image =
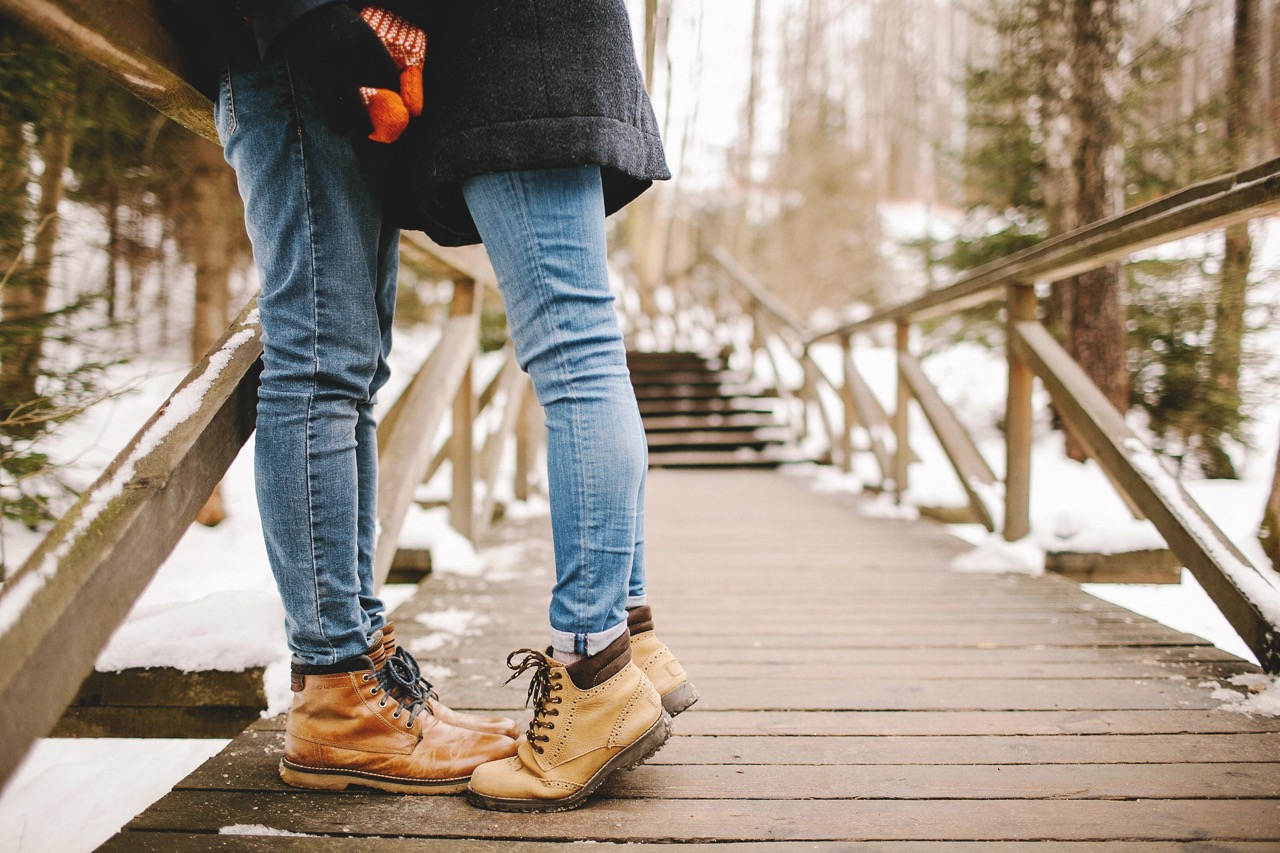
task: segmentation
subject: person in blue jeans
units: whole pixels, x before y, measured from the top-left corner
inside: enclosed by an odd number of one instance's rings
[[[227,159],[236,171],[263,290],[259,302],[264,349],[256,438],[257,489],[269,559],[285,606],[295,693],[279,772],[290,785],[337,790],[353,784],[409,793],[445,793],[468,789],[476,806],[519,811],[557,810],[579,806],[612,770],[642,761],[666,741],[671,718],[698,698],[676,659],[654,634],[643,568],[643,513],[646,447],[607,277],[605,217],[668,174],[656,125],[636,64],[623,0],[571,0],[449,4],[399,0],[376,4],[428,32],[424,112],[394,146],[371,142],[360,89],[396,87],[398,67],[356,6],[337,0],[266,0],[235,6],[210,0],[173,0],[199,75],[215,83],[215,120]],[[429,687],[408,650],[396,646],[373,582],[376,506],[375,398],[388,376],[399,227],[419,228],[445,245],[486,244],[505,302],[516,353],[546,413],[556,576],[549,609],[551,648],[516,652],[507,661],[518,672],[532,671],[533,718],[520,738],[511,720],[453,712]]]

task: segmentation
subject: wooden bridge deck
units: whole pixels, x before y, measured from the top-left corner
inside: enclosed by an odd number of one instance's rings
[[[677,845],[722,842],[732,851],[1263,850],[1280,850],[1280,720],[1222,711],[1206,683],[1257,669],[1192,637],[1093,598],[1063,579],[959,574],[947,565],[965,546],[933,524],[862,517],[852,496],[815,494],[804,479],[770,471],[654,471],[650,480],[648,561],[658,629],[692,674],[703,699],[676,721],[676,736],[647,766],[616,776],[589,806],[567,814],[525,816],[475,811],[460,797],[402,797],[375,793],[309,794],[284,787],[275,775],[281,720],[264,721],[237,739],[102,847],[108,851],[439,851],[528,853],[564,849],[567,841]],[[415,617],[441,611],[480,614],[466,639],[418,656],[450,671],[437,681],[446,699],[458,707],[519,709],[525,686],[501,687],[508,650],[543,642],[546,598],[552,571],[546,519],[501,524],[488,553],[494,566],[483,577],[435,576],[397,614],[398,633],[413,648],[435,643]],[[276,829],[314,837],[267,835]]]

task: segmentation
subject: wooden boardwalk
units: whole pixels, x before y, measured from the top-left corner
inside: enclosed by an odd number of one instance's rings
[[[676,736],[645,767],[615,776],[586,808],[565,814],[528,816],[475,811],[460,797],[406,797],[372,793],[320,794],[289,790],[275,776],[282,721],[264,721],[238,738],[100,849],[108,851],[437,851],[530,853],[565,849],[570,840],[683,849],[716,841],[729,851],[1051,851],[1280,850],[1280,721],[1220,710],[1207,683],[1257,669],[1198,640],[1093,598],[1063,579],[956,574],[947,564],[967,547],[933,524],[864,517],[854,496],[817,494],[805,479],[772,471],[652,471],[649,490],[648,564],[658,630],[689,670],[703,699],[676,720]],[[508,650],[545,642],[545,607],[552,571],[546,519],[502,524],[487,552],[492,566],[483,577],[435,576],[397,614],[398,635],[417,651],[439,643],[417,618],[445,612],[453,623],[476,614],[465,640],[418,653],[435,668],[444,698],[456,707],[520,709],[525,684],[502,687]],[[272,829],[313,837],[268,835]]]

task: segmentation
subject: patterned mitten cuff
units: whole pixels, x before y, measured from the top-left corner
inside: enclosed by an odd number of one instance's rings
[[[399,16],[375,6],[369,6],[361,10],[360,15],[383,44],[399,70],[400,76],[399,91],[370,87],[361,87],[360,92],[374,129],[368,137],[376,142],[393,143],[405,131],[410,118],[421,115],[423,107],[423,92],[422,71],[426,56],[427,40],[425,32]]]

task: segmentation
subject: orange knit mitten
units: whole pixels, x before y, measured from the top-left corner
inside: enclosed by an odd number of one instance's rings
[[[423,88],[422,71],[426,56],[427,40],[424,31],[398,16],[375,6],[362,8],[360,15],[383,43],[400,72],[400,91],[361,86],[360,93],[374,129],[369,138],[377,142],[392,143],[405,131],[410,118],[421,115],[423,107]]]

